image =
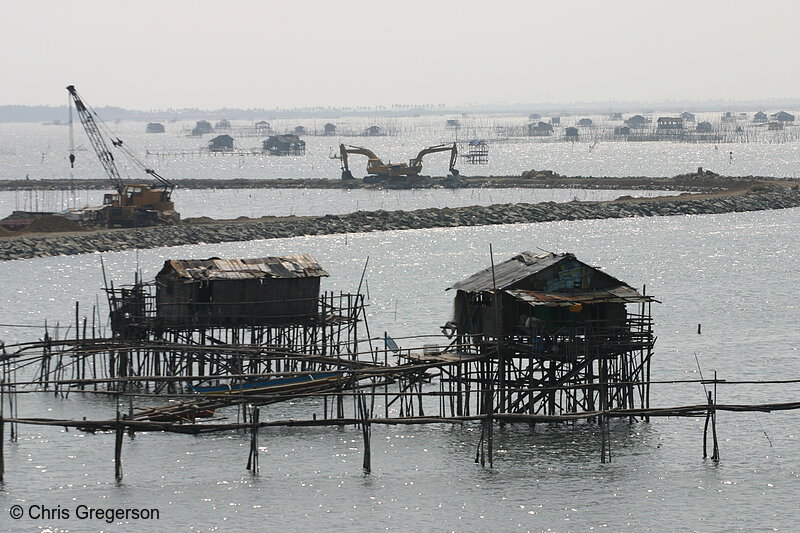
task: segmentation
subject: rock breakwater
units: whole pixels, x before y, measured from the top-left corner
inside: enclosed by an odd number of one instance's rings
[[[522,204],[510,204],[440,209],[434,208],[411,211],[379,211],[310,217],[268,218],[226,222],[220,221],[173,226],[52,235],[0,237],[0,260],[23,259],[44,256],[69,255],[143,248],[166,247],[202,243],[213,243],[316,235],[483,225],[531,223],[570,220],[728,213],[800,207],[800,191],[794,188],[778,187],[745,194],[698,198],[690,196],[664,197],[657,199],[602,202],[585,202]]]

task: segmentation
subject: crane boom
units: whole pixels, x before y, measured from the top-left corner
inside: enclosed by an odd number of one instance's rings
[[[115,163],[115,159],[100,128],[102,120],[98,123],[95,119],[96,113],[87,106],[78,94],[74,86],[70,84],[67,88],[86,133],[107,175],[117,192],[104,195],[104,204],[101,209],[92,211],[96,216],[89,222],[107,227],[121,226],[126,227],[134,227],[177,223],[181,216],[175,211],[171,196],[175,186],[152,169],[147,168],[124,144],[122,140],[115,136],[106,128],[111,144],[122,152],[143,171],[157,180],[155,185],[137,184],[124,184]],[[71,131],[70,165],[74,164],[74,149]]]
[[[91,113],[78,94],[74,86],[70,85],[67,89],[72,98],[81,123],[82,124],[97,155],[105,171],[118,193],[122,194],[124,189],[124,183],[120,176],[114,160],[114,156],[109,149]],[[111,142],[116,145],[115,141]]]

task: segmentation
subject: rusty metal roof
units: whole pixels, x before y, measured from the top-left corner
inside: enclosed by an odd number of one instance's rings
[[[525,278],[541,271],[567,258],[575,258],[574,254],[568,253],[557,254],[548,252],[537,255],[529,251],[525,251],[502,263],[495,265],[494,272],[494,278],[498,289],[504,289]],[[491,266],[451,286],[446,290],[455,289],[470,292],[488,291],[494,289],[492,269]]]
[[[294,278],[325,277],[329,275],[310,254],[300,254],[280,257],[269,257],[246,259],[226,259],[212,258],[204,260],[170,260],[165,262],[164,266],[157,277],[173,272],[179,277],[188,281],[213,280],[238,280],[268,278],[287,279]]]
[[[533,306],[570,306],[576,304],[617,303],[637,303],[658,301],[651,297],[643,295],[631,287],[624,284],[613,288],[589,291],[561,292],[556,293],[522,290],[505,290],[506,293]]]

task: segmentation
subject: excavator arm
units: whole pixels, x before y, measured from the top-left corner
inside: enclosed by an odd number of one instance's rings
[[[374,152],[366,148],[340,144],[341,167],[342,171],[342,179],[355,179],[349,169],[348,160],[348,154],[365,155],[368,159],[367,169],[369,170],[378,166],[383,166],[383,162],[377,156]]]
[[[414,167],[421,167],[423,158],[426,155],[432,153],[450,151],[451,153],[449,168],[450,173],[455,176],[459,176],[459,171],[455,167],[458,152],[456,142],[451,145],[444,144],[442,145],[438,145],[423,149],[419,153],[415,158],[411,160],[409,166]]]

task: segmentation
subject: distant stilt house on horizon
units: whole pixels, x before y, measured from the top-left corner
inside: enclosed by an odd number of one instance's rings
[[[380,136],[383,134],[383,130],[380,126],[374,125],[365,129],[363,133],[366,136]]]
[[[332,123],[326,123],[324,126],[324,135],[329,136],[335,135],[336,133],[336,126]]]
[[[681,135],[683,132],[683,119],[679,117],[659,117],[657,120],[657,134],[662,135]]]
[[[624,123],[633,129],[640,129],[645,128],[650,121],[642,115],[638,114],[626,119]]]
[[[256,132],[266,134],[271,133],[272,129],[269,122],[261,120],[255,123],[254,128]]]
[[[582,127],[592,127],[593,125],[593,121],[589,118],[582,118],[577,122],[577,126]]]
[[[267,140],[263,141],[262,147],[264,152],[270,155],[282,156],[297,155],[305,155],[306,147],[306,143],[297,136],[298,135],[282,135],[270,136]]]
[[[467,153],[463,156],[469,164],[488,164],[488,143],[484,140],[477,139],[469,141]]]
[[[613,121],[619,121],[623,119],[623,116],[621,112],[613,112],[609,114],[609,119]]]
[[[680,118],[685,122],[695,122],[696,118],[695,115],[689,112],[685,112],[681,113]]]
[[[553,126],[549,123],[541,121],[535,123],[529,123],[527,127],[527,135],[530,136],[542,137],[543,136],[551,136],[553,133]]]
[[[733,123],[736,121],[736,117],[732,114],[734,113],[728,111],[728,112],[723,113],[721,120],[722,123]]]
[[[303,125],[299,125],[294,128],[293,133],[296,135],[305,135],[306,133],[306,129]]]
[[[540,113],[531,113],[528,117],[529,120],[533,121],[537,121],[541,119],[542,117]]]
[[[555,125],[560,125],[561,121],[559,116],[554,116],[550,118],[550,124]]]
[[[234,147],[234,138],[226,134],[217,136],[209,141],[208,146],[210,152],[226,152],[233,151]]]
[[[565,131],[564,136],[565,140],[572,141],[577,141],[579,137],[579,132],[578,128],[574,127],[568,127],[563,131]]]
[[[209,122],[204,120],[196,121],[196,124],[192,131],[192,135],[196,136],[200,136],[205,134],[209,134],[213,132],[213,127]]]
[[[628,126],[618,126],[614,128],[614,135],[622,136],[626,136],[631,134],[631,128]]]
[[[762,111],[760,111],[754,114],[753,121],[755,123],[767,123],[769,120],[767,114]]]
[[[776,121],[783,123],[789,123],[794,122],[795,116],[788,113],[784,111],[781,111],[772,115],[771,114],[771,118]]]
[[[155,122],[152,122],[147,124],[146,128],[146,132],[149,133],[163,133],[165,132],[165,128],[163,124]]]
[[[231,125],[229,121],[227,119],[223,119],[215,123],[214,128],[217,130],[227,130],[231,129]]]
[[[460,121],[457,119],[450,119],[446,120],[446,127],[452,129],[460,129],[461,125]]]
[[[696,133],[700,133],[704,134],[708,133],[712,133],[713,129],[711,123],[706,121],[702,121],[697,124],[695,130]]]

